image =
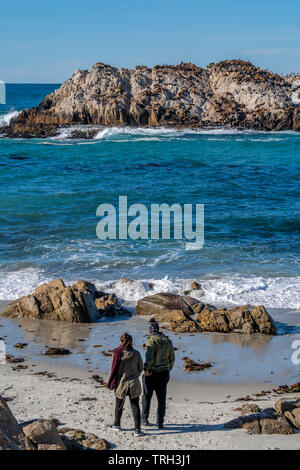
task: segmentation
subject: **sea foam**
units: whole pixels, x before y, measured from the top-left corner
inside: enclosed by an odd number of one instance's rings
[[[10,122],[14,117],[18,116],[19,112],[20,111],[10,111],[12,112],[2,115],[0,115],[0,127],[3,126],[8,126]]]
[[[254,305],[264,305],[269,308],[288,309],[300,309],[300,276],[294,277],[255,277],[247,278],[235,275],[210,279],[200,278],[196,281],[201,284],[201,289],[192,291],[189,295],[205,303],[213,304],[217,306],[229,306],[249,304]],[[165,277],[160,279],[124,280],[111,280],[101,281],[94,279],[90,279],[100,291],[113,292],[122,300],[126,302],[136,302],[145,296],[163,292],[167,292],[182,295],[190,288],[192,279],[184,279]],[[33,268],[28,268],[13,272],[1,272],[0,300],[13,300],[23,295],[29,294],[40,284],[55,279],[42,270]],[[66,279],[66,284],[71,285],[83,276],[78,275],[73,279]]]

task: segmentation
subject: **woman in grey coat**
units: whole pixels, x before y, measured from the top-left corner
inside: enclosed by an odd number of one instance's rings
[[[121,337],[120,342],[120,346],[115,349],[112,361],[111,374],[108,383],[108,388],[115,391],[116,400],[115,409],[115,419],[113,427],[111,428],[121,430],[121,419],[126,397],[128,394],[131,404],[135,426],[135,433],[137,436],[141,435],[141,419],[139,401],[139,397],[142,392],[141,385],[139,377],[143,370],[143,362],[140,353],[132,347],[132,336],[125,332]]]

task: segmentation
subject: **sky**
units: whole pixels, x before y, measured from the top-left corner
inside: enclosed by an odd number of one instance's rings
[[[231,58],[249,60],[256,65],[280,73],[300,72],[300,0],[110,0],[0,0],[0,79],[10,83],[60,83],[67,79],[78,69],[90,69],[93,64],[99,61],[119,67],[134,67],[138,65],[173,64],[189,61],[204,67],[210,63]]]

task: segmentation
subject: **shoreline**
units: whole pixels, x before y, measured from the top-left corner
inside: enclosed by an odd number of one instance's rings
[[[176,333],[162,328],[163,332],[170,338],[177,349],[175,352],[176,360],[173,372],[173,380],[178,383],[205,384],[213,386],[251,386],[258,383],[273,387],[297,382],[300,375],[300,367],[292,363],[291,358],[293,351],[292,344],[295,339],[299,339],[299,333],[289,334],[289,326],[285,325],[286,333],[275,336],[256,334],[249,335],[237,333]],[[47,368],[53,365],[90,370],[96,373],[107,374],[110,368],[111,356],[110,351],[118,345],[121,334],[128,330],[133,336],[135,348],[144,356],[143,344],[148,333],[148,318],[136,316],[123,316],[112,318],[104,318],[98,322],[85,324],[20,318],[12,319],[0,317],[0,337],[6,342],[6,353],[16,357],[24,358],[24,365],[28,362],[41,363]],[[212,367],[197,373],[183,371],[183,357],[188,357],[196,361],[212,362]],[[71,353],[65,356],[52,358],[44,355],[47,347],[56,347],[68,349]],[[24,349],[18,349],[13,346],[18,343],[26,343]],[[290,323],[294,320],[294,315],[290,314]]]
[[[165,124],[160,126],[140,125],[135,126],[126,124],[107,125],[87,124],[65,124],[58,127],[56,133],[52,135],[30,135],[22,136],[5,134],[4,131],[7,126],[0,126],[0,140],[35,141],[66,141],[76,141],[91,142],[112,141],[109,131],[119,131],[119,133],[125,135],[138,132],[142,134],[147,131],[160,132],[179,132],[185,133],[185,131],[191,135],[243,135],[264,135],[277,134],[281,135],[288,134],[300,136],[300,130],[290,129],[260,129],[235,126],[205,126],[201,127],[197,126],[175,125],[169,125]],[[12,113],[0,115],[3,120]],[[97,136],[103,131],[103,136]],[[27,110],[15,111],[19,113]],[[107,130],[108,136],[105,135]]]

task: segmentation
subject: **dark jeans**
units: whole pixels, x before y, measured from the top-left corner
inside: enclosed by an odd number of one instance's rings
[[[166,405],[167,385],[169,381],[170,375],[169,371],[164,371],[160,372],[153,372],[150,376],[143,375],[143,405],[142,420],[148,420],[149,416],[151,401],[154,390],[157,397],[158,402],[157,415],[157,423],[161,425],[163,424],[166,410]]]
[[[139,401],[139,397],[135,397],[137,398],[130,398],[130,401],[134,419],[135,428],[137,429],[141,429],[141,419]],[[114,425],[119,426],[120,426],[123,409],[125,403],[125,399],[120,399],[116,397],[115,412],[115,420]]]

